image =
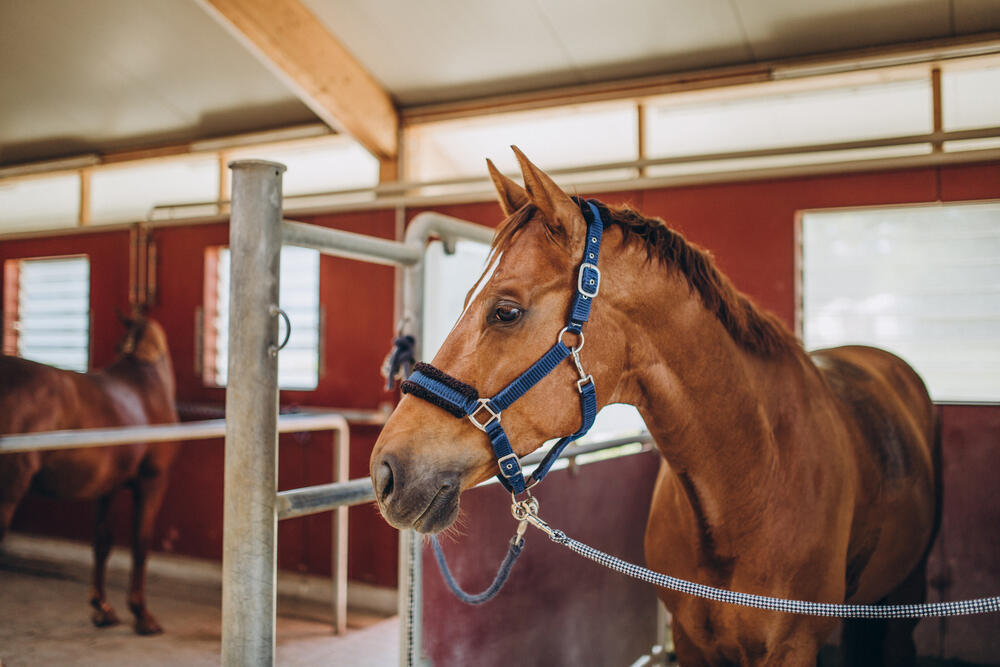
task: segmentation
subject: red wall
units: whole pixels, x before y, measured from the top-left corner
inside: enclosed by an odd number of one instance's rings
[[[1000,164],[982,165],[686,187],[597,195],[609,203],[629,202],[644,214],[660,216],[690,239],[710,249],[736,285],[791,324],[795,313],[795,215],[801,209],[995,198],[1000,197]],[[282,404],[369,408],[393,397],[383,392],[378,369],[392,337],[393,269],[324,256],[321,266],[321,301],[326,310],[325,374],[314,392],[282,392]],[[205,387],[194,369],[194,316],[202,300],[204,247],[227,244],[226,225],[157,229],[159,300],[151,314],[164,324],[172,346],[181,401],[223,403],[223,390]],[[222,480],[222,441],[186,443],[173,471],[173,483],[158,523],[156,546],[160,550],[216,558],[221,554]],[[112,358],[120,330],[112,310],[127,305],[128,233],[109,233],[0,243],[0,259],[85,252],[91,256],[94,366],[101,366]],[[369,505],[350,509],[350,577],[391,587],[396,581],[396,536]],[[330,521],[327,514],[282,522],[279,531],[279,560],[281,568],[328,574]],[[280,459],[280,488],[288,488],[330,481],[329,435],[283,436]],[[945,410],[946,455],[960,446],[951,441],[961,433],[963,451],[977,451],[996,465],[997,406]],[[89,539],[91,508],[87,505],[60,506],[43,500],[25,501],[15,520],[15,528]],[[391,210],[320,216],[311,222],[392,239],[395,222]],[[351,448],[351,477],[367,475],[367,459],[378,429],[354,427]],[[435,208],[443,213],[491,225],[501,217],[497,206],[489,202]],[[978,479],[973,469],[981,459],[954,459],[956,479]],[[126,502],[118,505],[119,536],[126,541]],[[982,503],[997,506],[995,491],[984,485]],[[994,586],[983,593],[1000,592],[1000,579],[993,577]]]

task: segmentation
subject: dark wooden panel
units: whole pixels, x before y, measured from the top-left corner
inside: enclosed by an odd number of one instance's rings
[[[456,600],[444,586],[429,546],[424,551],[424,649],[436,666],[473,665],[480,667],[508,665],[628,665],[655,643],[656,600],[653,588],[610,571],[550,541],[543,533],[530,527],[523,552],[502,592],[493,600],[480,606],[468,606]],[[658,454],[646,453],[581,467],[576,475],[566,470],[551,473],[537,490],[543,517],[570,536],[633,562],[644,563],[643,539],[651,494],[658,466]],[[467,591],[479,592],[490,584],[516,525],[510,513],[510,496],[497,484],[464,493],[458,529],[441,539],[456,577]]]

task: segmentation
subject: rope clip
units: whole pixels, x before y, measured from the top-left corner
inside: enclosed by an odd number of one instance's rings
[[[545,533],[551,538],[555,531],[543,520],[538,516],[539,504],[537,499],[530,495],[525,499],[520,501],[514,500],[511,510],[514,517],[519,523],[516,538],[522,538],[527,529],[527,525],[531,524]]]

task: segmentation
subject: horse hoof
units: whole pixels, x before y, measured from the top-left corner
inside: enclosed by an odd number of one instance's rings
[[[148,617],[136,620],[135,629],[136,634],[143,636],[147,636],[161,634],[163,629],[152,616],[146,616]]]
[[[115,612],[108,605],[104,605],[100,608],[96,608],[91,617],[94,625],[99,628],[107,627],[119,624],[120,621]]]

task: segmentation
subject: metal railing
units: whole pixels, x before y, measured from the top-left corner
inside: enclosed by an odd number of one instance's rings
[[[207,420],[178,423],[51,431],[0,436],[0,454],[8,453],[111,446],[138,443],[199,440],[224,437],[226,433],[226,419]],[[330,430],[333,434],[333,482],[348,483],[350,432],[347,416],[343,412],[308,409],[300,413],[282,415],[276,422],[277,433],[298,433]],[[278,511],[276,516],[278,520],[324,511],[334,510],[331,551],[332,601],[332,621],[336,634],[342,634],[346,631],[347,597],[347,504],[339,504],[309,511]],[[298,507],[310,494],[310,487],[271,493],[281,497],[278,506]],[[380,417],[384,421],[384,413],[353,410],[348,413],[366,423],[371,423]]]
[[[421,358],[420,338],[424,311],[424,251],[430,237],[439,237],[450,250],[460,238],[486,244],[493,240],[493,229],[432,212],[419,213],[409,224],[403,241],[391,241],[282,219],[281,202],[282,165],[263,161],[233,162],[233,207],[230,227],[231,275],[229,350],[230,365],[225,413],[231,417],[226,432],[225,508],[223,574],[222,664],[227,665],[274,665],[275,523],[278,519],[304,515],[374,501],[373,487],[367,477],[275,494],[276,464],[278,275],[281,243],[302,245],[330,255],[399,266],[403,272],[401,307],[404,332],[416,335],[415,357]],[[412,530],[403,530],[399,539],[400,664],[419,665],[421,653],[422,541]],[[639,435],[574,446],[563,454],[568,459],[633,442],[650,443],[649,434]],[[542,455],[538,453],[524,459],[525,466],[538,462]]]
[[[411,333],[421,331],[423,304],[423,251],[430,236],[438,236],[451,248],[459,237],[488,244],[493,238],[493,229],[433,213],[421,213],[410,224],[404,241],[391,241],[282,219],[281,185],[284,165],[252,160],[231,163],[233,200],[230,228],[231,276],[229,348],[230,362],[225,414],[231,416],[226,429],[223,569],[222,658],[223,665],[272,665],[274,661],[275,617],[275,521],[372,500],[370,481],[363,479],[275,494],[276,475],[278,279],[281,243],[311,247],[325,254],[403,267],[403,320]],[[403,531],[400,538],[402,637],[419,637],[419,583],[421,550],[411,531]],[[403,651],[408,656],[419,655],[419,647],[404,639]]]
[[[278,281],[281,243],[307,246],[326,254],[403,267],[402,318],[406,333],[420,334],[423,322],[423,252],[430,237],[438,237],[451,249],[459,238],[489,244],[494,230],[430,211],[413,218],[401,243],[282,219],[281,205],[281,165],[262,161],[233,162],[233,209],[230,227],[231,277],[228,385],[226,395],[226,418],[176,424],[16,435],[0,438],[0,452],[6,452],[206,438],[225,436],[222,637],[223,665],[274,665],[276,574],[276,529],[278,520],[334,510],[334,622],[340,632],[346,624],[346,581],[347,507],[375,500],[369,477],[348,480],[349,431],[345,414],[358,419],[359,411],[316,412],[278,416],[277,349]],[[277,492],[277,433],[325,430],[336,430],[333,483]],[[419,664],[421,653],[422,542],[411,529],[400,532],[399,561],[400,663],[406,665]],[[560,456],[569,459],[630,443],[650,443],[649,433],[575,445]],[[384,413],[361,414],[366,424],[384,420]],[[522,461],[527,467],[540,461],[543,453],[537,452]],[[419,335],[415,355],[422,357]]]

